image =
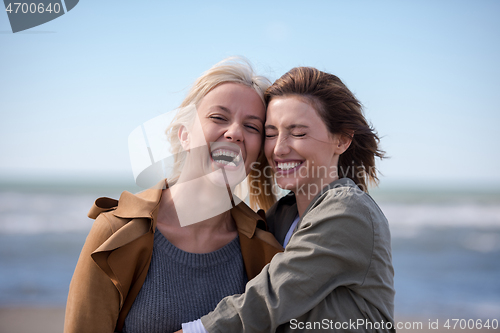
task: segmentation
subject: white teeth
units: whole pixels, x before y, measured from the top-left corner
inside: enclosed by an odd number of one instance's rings
[[[229,150],[219,149],[213,152],[212,151],[212,156],[216,157],[219,156],[223,155],[224,156],[228,156],[234,158],[238,156],[238,154],[234,152]]]
[[[277,165],[278,169],[285,170],[289,170],[294,168],[301,164],[300,162],[281,163],[280,163],[278,161]]]
[[[235,168],[236,164],[235,163],[222,160],[221,160],[216,163],[223,164],[229,166],[234,166]]]
[[[213,151],[212,152],[212,157],[217,163],[229,166],[235,166],[239,164],[242,159],[240,154],[231,150],[225,149],[217,149]],[[225,156],[228,157],[233,160],[227,162],[227,157],[226,159],[218,158],[216,158],[221,156]]]

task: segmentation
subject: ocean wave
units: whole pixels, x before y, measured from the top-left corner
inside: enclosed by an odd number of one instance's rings
[[[0,192],[0,233],[25,233],[34,234],[39,233],[80,232],[89,232],[93,221],[86,216],[96,197],[91,195],[40,193]]]
[[[421,226],[458,227],[500,227],[500,205],[462,204],[443,204],[439,205],[425,204],[395,204],[385,203],[380,206],[392,226],[410,226],[414,225]]]
[[[58,232],[89,232],[93,221],[86,216],[95,199],[100,195],[69,193],[45,193],[7,192],[0,192],[0,233],[35,233]],[[384,202],[379,205],[387,218],[394,237],[411,237],[419,233],[421,229],[429,227],[449,228],[466,227],[477,229],[500,229],[500,204],[487,204],[474,202],[468,203],[444,203],[440,204],[418,203],[398,203]],[[492,243],[485,239],[486,243]]]

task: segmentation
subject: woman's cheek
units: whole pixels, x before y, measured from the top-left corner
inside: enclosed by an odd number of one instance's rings
[[[268,139],[269,140],[265,140],[264,147],[264,152],[266,157],[268,161],[270,161],[272,157],[272,152],[274,149],[274,145],[273,141]]]
[[[261,135],[257,135],[252,141],[252,145],[251,149],[254,160],[256,160],[260,152],[260,150],[262,146],[262,140],[260,136]]]

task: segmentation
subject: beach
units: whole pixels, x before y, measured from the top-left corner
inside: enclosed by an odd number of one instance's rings
[[[0,333],[54,333],[63,332],[64,318],[64,308],[42,307],[36,307],[32,308],[28,307],[19,308],[18,306],[13,308],[0,308]]]

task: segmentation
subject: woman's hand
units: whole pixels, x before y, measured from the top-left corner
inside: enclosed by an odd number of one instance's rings
[[[183,329],[179,330],[173,333],[181,333],[184,331],[182,330]]]

